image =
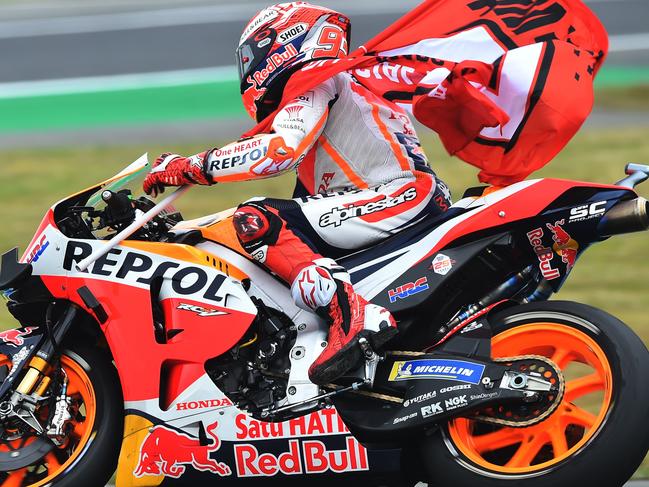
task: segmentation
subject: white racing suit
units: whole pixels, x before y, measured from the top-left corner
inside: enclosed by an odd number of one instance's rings
[[[396,322],[387,310],[367,302],[354,292],[348,273],[332,259],[354,250],[373,245],[426,217],[446,211],[451,203],[448,189],[431,171],[409,118],[403,109],[377,96],[355,81],[350,73],[341,73],[289,103],[273,118],[273,133],[256,136],[184,159],[174,155],[163,157],[157,171],[165,175],[164,184],[183,184],[187,181],[206,184],[268,177],[297,168],[298,183],[293,200],[254,198],[242,204],[234,214],[233,224],[243,247],[249,254],[291,285],[292,294],[298,306],[318,312],[330,323],[328,345],[310,368],[311,381],[326,385],[360,364],[368,344],[376,351],[396,334]]]
[[[350,73],[341,73],[294,100],[278,113],[273,122],[274,133],[261,135],[194,156],[204,162],[207,174],[214,182],[235,181],[273,176],[284,171],[297,169],[298,183],[294,200],[254,198],[240,206],[235,216],[235,228],[246,251],[290,284],[299,266],[323,255],[334,258],[377,243],[428,215],[445,211],[450,206],[450,195],[446,186],[431,171],[410,119],[403,109],[377,96],[355,81]]]

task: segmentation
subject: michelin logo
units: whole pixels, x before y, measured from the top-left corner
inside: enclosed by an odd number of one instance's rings
[[[403,361],[398,361],[394,363],[389,377],[389,381],[399,381],[419,379],[440,379],[451,380],[473,384],[478,384],[482,377],[485,369],[484,365],[468,362],[456,360],[426,359],[421,360]]]

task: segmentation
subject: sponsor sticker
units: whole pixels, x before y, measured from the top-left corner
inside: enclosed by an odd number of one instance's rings
[[[571,223],[576,222],[588,220],[594,218],[603,216],[606,210],[607,201],[599,201],[601,202],[596,202],[589,205],[582,205],[571,209],[570,214],[569,220]]]
[[[418,416],[418,412],[414,412],[407,415],[400,417],[396,418],[393,420],[393,424],[397,424],[408,421],[417,417]]]
[[[461,384],[453,386],[452,386],[440,389],[438,393],[443,394],[460,390],[470,389],[472,385],[466,384]]]
[[[42,235],[42,236],[38,243],[35,244],[29,255],[27,259],[27,263],[36,263],[50,245],[46,235]]]
[[[234,404],[227,398],[222,398],[220,399],[199,400],[193,401],[181,402],[176,404],[176,411],[193,410],[215,408],[230,407]]]
[[[399,206],[417,198],[416,188],[412,187],[393,197],[389,196],[383,196],[383,198],[376,201],[372,201],[361,204],[353,204],[343,207],[335,207],[320,217],[319,226],[322,227],[332,226],[337,227],[347,220],[363,216]]]
[[[437,391],[432,391],[427,393],[405,400],[402,407],[408,407],[411,405],[427,401],[433,399],[437,396]]]
[[[554,225],[548,223],[546,226],[551,231],[553,240],[555,243],[553,246],[553,250],[560,256],[563,262],[567,265],[568,271],[574,267],[578,255],[579,245],[563,227],[565,223],[565,219],[557,221]]]
[[[444,276],[448,274],[452,269],[455,262],[449,257],[444,254],[438,254],[433,260],[430,268],[437,274]]]
[[[192,312],[196,314],[200,317],[210,317],[226,315],[230,313],[220,310],[205,308],[200,306],[182,303],[176,309],[183,311],[188,311]]]
[[[279,16],[279,12],[273,9],[268,8],[261,11],[256,17],[252,19],[248,25],[244,30],[240,39],[240,45],[256,30],[260,27],[265,23],[271,21]]]
[[[489,399],[493,398],[499,395],[499,392],[492,392],[490,393],[483,393],[475,395],[470,395],[469,399],[472,401],[482,400]]]
[[[210,472],[219,476],[228,476],[232,473],[229,466],[212,458],[211,454],[221,448],[221,441],[215,430],[219,427],[217,422],[205,429],[212,440],[211,445],[202,445],[200,439],[192,437],[183,432],[160,425],[153,427],[144,441],[140,450],[139,462],[133,473],[138,478],[146,476],[164,476],[174,478],[180,478],[186,471],[188,466],[200,471]]]
[[[399,299],[405,299],[411,296],[422,292],[429,289],[429,285],[427,283],[427,277],[422,277],[416,281],[407,283],[390,290],[388,292],[390,303],[394,303]]]
[[[440,414],[442,414],[444,411],[441,405],[441,402],[437,402],[432,404],[421,407],[421,413],[423,418],[426,418]]]
[[[552,249],[543,245],[544,230],[541,228],[537,228],[527,233],[527,237],[529,242],[537,256],[539,263],[539,268],[544,278],[549,281],[560,277],[560,271],[552,267],[552,263],[551,262],[554,257],[554,253]]]
[[[466,406],[468,404],[467,395],[461,395],[445,400],[445,407],[447,411],[449,411]]]
[[[485,365],[457,360],[433,359],[420,359],[422,360],[398,361],[394,363],[389,377],[389,381],[397,381],[421,379],[440,379],[451,380],[473,384],[478,384],[485,370]]]
[[[308,24],[304,23],[299,23],[290,28],[283,31],[278,34],[277,39],[281,44],[285,44],[291,41],[296,38],[302,34],[307,30]]]
[[[15,347],[19,347],[24,345],[24,337],[31,335],[33,331],[37,330],[39,327],[27,327],[23,330],[17,329],[11,329],[0,333],[0,339],[3,343],[11,345]]]
[[[468,333],[474,331],[483,327],[483,323],[481,322],[474,322],[463,328],[460,332],[461,334]]]

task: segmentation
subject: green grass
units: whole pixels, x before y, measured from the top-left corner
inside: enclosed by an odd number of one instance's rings
[[[184,154],[191,154],[213,145],[215,141],[207,141],[202,145],[173,145],[151,147],[137,146],[113,148],[38,150],[21,150],[2,153],[0,180],[0,221],[2,225],[0,236],[0,251],[18,245],[23,250],[48,207],[55,201],[110,176],[145,151],[154,154],[169,150]],[[556,298],[583,302],[602,308],[628,323],[649,344],[649,320],[646,307],[649,293],[649,234],[637,234],[613,238],[590,249],[579,262],[565,287]],[[629,161],[649,163],[649,134],[643,129],[584,132],[577,136],[560,155],[538,175],[607,183],[614,182],[623,177],[623,165]],[[224,209],[255,195],[289,197],[293,186],[293,175],[247,183],[194,188],[178,205],[188,219]],[[476,185],[475,169],[445,155],[438,142],[430,136],[424,141],[430,159],[439,175],[449,183],[457,200],[467,186]],[[14,324],[2,306],[0,321],[6,327]],[[638,472],[637,476],[649,476],[649,461]],[[649,182],[639,190],[644,197],[649,197]]]
[[[639,85],[627,87],[609,87],[596,90],[595,95],[598,108],[611,110],[626,110],[638,112],[641,111],[645,112],[649,111],[649,83],[643,85]]]

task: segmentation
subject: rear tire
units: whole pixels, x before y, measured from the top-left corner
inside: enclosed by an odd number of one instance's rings
[[[619,320],[600,310],[579,303],[553,301],[512,307],[490,317],[494,335],[494,356],[499,356],[498,349],[522,348],[520,354],[535,353],[551,357],[555,355],[563,363],[572,359],[554,354],[573,344],[577,347],[579,338],[593,350],[600,349],[609,365],[577,382],[567,377],[566,395],[556,412],[538,426],[537,430],[504,428],[498,430],[487,440],[480,441],[481,425],[464,419],[454,420],[443,426],[439,432],[423,440],[417,453],[425,476],[431,485],[461,487],[573,487],[579,485],[598,487],[621,487],[633,474],[649,450],[649,389],[646,385],[646,375],[649,370],[649,352],[637,335]],[[595,402],[594,394],[602,395],[602,405],[597,416],[585,414],[575,403],[581,400],[584,390],[586,399]],[[510,443],[512,429],[524,432],[518,448],[516,443],[494,450],[496,437]],[[584,347],[567,366],[584,367],[585,357],[596,357]],[[576,428],[569,415],[564,427],[563,413],[584,419],[584,425]],[[540,443],[539,452],[528,462],[524,458]],[[599,375],[611,377],[602,381],[602,393],[596,386]],[[564,340],[543,340],[561,336],[574,337]],[[588,427],[593,418],[600,420]],[[524,446],[529,452],[519,452]],[[567,438],[564,444],[561,434]],[[528,340],[530,345],[521,346]]]

